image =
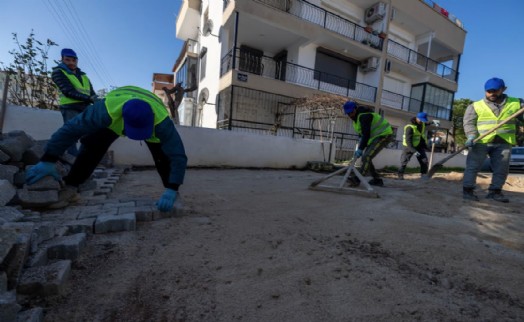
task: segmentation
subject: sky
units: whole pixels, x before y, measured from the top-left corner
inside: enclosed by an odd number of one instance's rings
[[[21,42],[25,42],[32,28],[37,40],[44,41],[49,38],[60,45],[50,50],[50,64],[60,59],[60,50],[65,47],[74,49],[79,57],[79,67],[88,74],[96,90],[113,86],[135,85],[150,90],[153,73],[170,73],[183,45],[182,41],[176,38],[176,19],[182,0],[8,0],[0,0],[0,62],[11,63],[12,57],[7,51],[17,48],[11,33],[16,32]],[[476,100],[484,96],[483,85],[488,78],[497,77],[504,79],[508,95],[524,98],[524,43],[518,30],[524,31],[520,21],[524,7],[524,0],[434,0],[442,7],[459,18],[463,23],[467,32],[465,46],[459,69],[459,84],[455,99],[466,98]]]

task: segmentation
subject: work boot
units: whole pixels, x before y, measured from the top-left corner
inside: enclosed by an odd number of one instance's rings
[[[479,200],[478,196],[475,195],[474,190],[473,188],[463,188],[463,199],[466,200],[475,201],[479,201]]]
[[[360,184],[360,180],[356,177],[351,176],[347,178],[347,183],[349,187],[358,187]]]
[[[59,191],[58,192],[58,202],[53,203],[47,206],[48,209],[60,209],[64,208],[68,206],[72,203],[74,203],[80,200],[80,196],[77,192],[78,189],[73,186],[67,185]]]
[[[376,186],[384,186],[383,180],[380,178],[375,178],[371,179],[368,183],[371,185]]]
[[[493,200],[505,203],[509,203],[509,199],[504,196],[500,190],[490,190],[488,194],[486,195],[486,199],[493,199]]]
[[[398,179],[400,180],[404,180],[404,175],[405,174],[401,173],[396,174],[398,175]]]

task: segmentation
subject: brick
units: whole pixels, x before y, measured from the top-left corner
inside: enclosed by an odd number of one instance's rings
[[[16,321],[17,317],[17,313],[20,311],[21,307],[16,301],[16,293],[13,291],[10,292],[0,293],[0,321]]]
[[[7,180],[3,179],[0,179],[0,206],[4,206],[10,201],[14,198],[17,192],[16,188]]]
[[[88,234],[92,234],[93,232],[93,228],[95,220],[95,218],[87,218],[85,219],[70,221],[63,224],[68,228],[68,233],[71,234],[83,233]]]
[[[19,312],[17,318],[17,322],[40,322],[44,321],[44,313],[43,309],[39,307],[36,307],[25,311]]]
[[[10,207],[0,206],[0,218],[1,218],[7,222],[14,222],[21,221],[24,217],[24,216],[20,211],[13,207]]]
[[[48,296],[51,295],[60,295],[64,293],[66,285],[71,273],[71,260],[63,260],[44,266],[32,267],[25,270],[20,279],[20,283],[18,285],[17,290],[20,294]]]
[[[60,183],[52,177],[50,176],[46,176],[35,183],[30,185],[25,185],[24,188],[25,188],[29,191],[37,191],[56,190],[60,190],[61,188]]]
[[[12,185],[14,182],[14,176],[18,171],[19,173],[19,168],[15,166],[9,165],[0,164],[0,179],[3,179],[9,181]]]
[[[74,260],[79,257],[80,253],[86,245],[86,233],[79,233],[72,235],[55,238],[45,243],[44,247],[48,248],[47,249],[47,253],[48,259],[67,259]]]
[[[20,201],[20,204],[24,207],[44,207],[59,201],[58,194],[58,190],[38,191],[29,191],[25,189],[17,189],[17,195]]]
[[[134,231],[136,228],[136,217],[134,213],[127,213],[129,214],[115,215],[110,215],[98,216],[95,222],[95,234],[106,233],[111,232],[130,231]]]

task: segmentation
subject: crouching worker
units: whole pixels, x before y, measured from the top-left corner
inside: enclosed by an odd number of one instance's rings
[[[343,105],[344,113],[352,119],[355,131],[359,134],[360,140],[354,155],[355,159],[361,157],[361,165],[356,169],[364,176],[369,174],[374,178],[369,181],[369,185],[383,186],[383,181],[375,168],[372,161],[384,147],[393,140],[393,132],[392,128],[386,119],[382,116],[363,106],[358,106],[354,101],[348,101]],[[353,171],[348,178],[348,186],[356,187],[360,185],[360,181]]]
[[[68,175],[64,177],[65,184],[76,188],[89,178],[113,142],[120,136],[126,136],[133,140],[144,140],[151,153],[157,170],[166,189],[156,204],[158,210],[165,212],[172,210],[176,199],[179,187],[183,182],[187,161],[183,143],[163,103],[155,94],[140,88],[132,86],[124,86],[109,92],[105,98],[88,107],[85,111],[67,122],[53,134],[46,147],[40,162],[28,170],[26,174],[26,184],[32,184],[47,176],[53,176],[56,180],[60,179],[55,163],[68,147],[80,139],[81,145],[78,155]]]

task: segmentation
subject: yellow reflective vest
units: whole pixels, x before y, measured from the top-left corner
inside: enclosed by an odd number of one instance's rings
[[[363,113],[359,114],[356,122],[353,122],[355,130],[358,134],[362,135],[362,131],[360,121],[360,117],[365,114],[372,114],[373,118],[371,126],[371,130],[370,137],[367,143],[368,145],[376,138],[380,136],[384,136],[388,135],[393,134],[392,128],[385,118],[379,114],[374,112],[367,113]]]
[[[421,137],[422,138],[426,141],[425,124],[426,123],[422,123],[422,132],[419,132],[417,125],[413,124],[409,124],[404,127],[403,142],[403,146],[408,146],[406,139],[406,129],[409,127],[413,128],[412,145],[415,147],[419,145]]]
[[[124,123],[122,113],[123,105],[128,101],[132,99],[139,99],[148,103],[152,108],[154,115],[154,124],[155,126],[162,122],[164,119],[169,117],[167,110],[160,98],[153,93],[138,87],[132,86],[124,86],[126,87],[121,87],[109,92],[105,98],[105,106],[112,120],[112,122],[109,127],[115,133],[120,136],[124,136]],[[154,129],[153,131],[152,137],[145,140],[149,142],[158,143],[161,141],[155,136]]]
[[[90,82],[86,74],[81,74],[82,82],[80,82],[78,78],[72,73],[70,73],[63,69],[61,70],[71,83],[75,89],[79,92],[88,96],[90,96],[91,92],[91,87]],[[75,103],[83,102],[83,101],[71,98],[64,95],[60,92],[59,103],[61,105],[65,105]]]
[[[497,117],[483,99],[473,103],[473,107],[478,117],[477,122],[477,130],[481,136],[490,130],[499,123],[505,120],[520,109],[520,100],[517,98],[507,97],[506,102],[501,112]],[[478,141],[485,144],[492,142],[497,135],[510,144],[515,146],[516,142],[516,120],[512,119],[492,133]]]

